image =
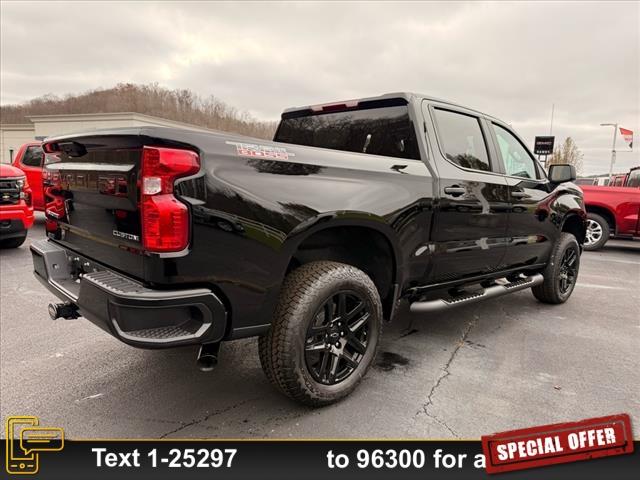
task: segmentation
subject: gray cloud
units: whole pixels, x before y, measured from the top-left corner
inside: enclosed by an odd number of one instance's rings
[[[554,133],[559,141],[571,135],[584,153],[585,174],[607,171],[612,131],[598,124],[616,121],[640,134],[640,7],[638,3],[442,3],[184,3],[54,3],[1,3],[1,103],[21,102],[46,93],[64,94],[126,82],[156,82],[171,88],[189,88],[204,96],[213,95],[261,119],[276,119],[284,107],[405,90],[416,91],[456,101],[499,117],[513,125],[531,145],[536,134],[548,134],[551,103],[555,103]],[[616,171],[640,163],[639,153],[619,153]],[[626,148],[620,140],[618,150]]]

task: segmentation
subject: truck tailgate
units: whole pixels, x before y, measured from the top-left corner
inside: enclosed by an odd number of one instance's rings
[[[88,136],[66,139],[59,152],[48,155],[44,174],[45,192],[48,197],[46,216],[54,221],[57,227],[54,237],[61,245],[135,277],[144,278],[144,257],[141,246],[141,226],[139,206],[138,180],[142,150],[142,139],[138,136],[115,135],[111,136]]]

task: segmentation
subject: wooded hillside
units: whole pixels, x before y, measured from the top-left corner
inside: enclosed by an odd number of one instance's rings
[[[85,93],[60,97],[53,95],[46,95],[18,105],[6,105],[0,107],[0,118],[2,123],[26,123],[25,116],[34,115],[69,114],[122,112],[135,112],[187,123],[209,128],[267,139],[273,138],[277,122],[263,122],[253,119],[248,113],[239,111],[213,96],[203,98],[189,90],[183,89],[170,90],[155,84],[144,85],[120,84],[113,88],[93,90]]]

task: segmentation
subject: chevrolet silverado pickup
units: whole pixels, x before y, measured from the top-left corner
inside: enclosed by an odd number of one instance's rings
[[[31,245],[36,277],[63,302],[48,305],[52,319],[84,317],[126,344],[146,349],[200,344],[198,362],[202,370],[214,367],[221,342],[258,335],[261,366],[274,387],[296,401],[315,406],[333,403],[351,393],[374,360],[385,320],[392,322],[402,301],[416,315],[424,315],[527,289],[541,302],[559,305],[569,298],[576,284],[587,220],[580,189],[572,183],[576,171],[570,165],[553,165],[548,176],[508,124],[478,111],[421,95],[402,93],[284,110],[273,142],[221,133],[150,127],[95,131],[46,139],[46,185],[55,201],[46,209],[48,238]]]

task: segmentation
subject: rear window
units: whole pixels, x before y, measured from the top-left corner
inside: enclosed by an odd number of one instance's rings
[[[414,127],[406,105],[338,112],[315,114],[282,119],[274,140],[280,142],[376,155],[419,160],[420,158]]]

